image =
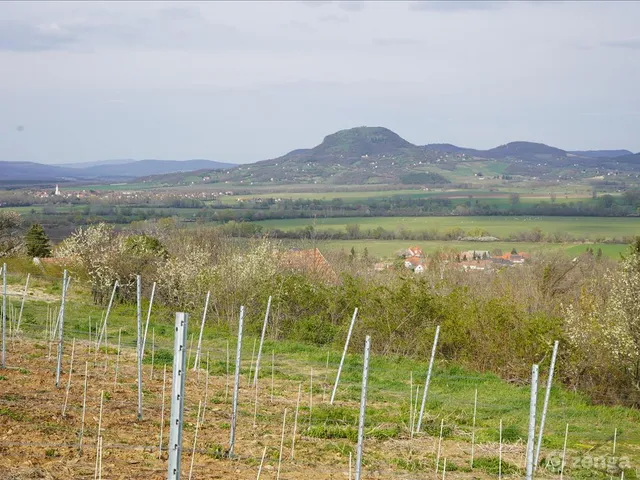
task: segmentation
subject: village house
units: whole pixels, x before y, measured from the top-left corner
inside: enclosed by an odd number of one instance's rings
[[[469,250],[460,253],[460,257],[462,261],[467,261],[479,259],[487,259],[491,258],[491,253],[487,250]]]
[[[405,268],[412,269],[410,270],[416,271],[416,269],[419,269],[419,271],[424,271],[424,267],[422,263],[422,259],[420,257],[414,256],[409,256],[404,259],[404,264]]]
[[[460,262],[457,266],[466,272],[471,271],[487,271],[491,270],[492,265],[492,261],[485,259],[486,260],[464,261]]]

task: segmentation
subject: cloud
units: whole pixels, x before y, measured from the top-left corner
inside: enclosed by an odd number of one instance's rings
[[[181,19],[185,20],[188,19],[198,19],[202,18],[201,11],[196,7],[177,4],[172,6],[160,9],[158,11],[156,14],[158,17],[165,18],[172,20]]]
[[[434,11],[446,13],[465,11],[496,10],[504,7],[504,6],[510,2],[504,1],[457,1],[453,0],[449,1],[434,1],[429,0],[425,1],[413,1],[409,2],[409,9],[413,11]]]
[[[284,26],[301,32],[310,33],[314,33],[317,29],[308,23],[294,20],[293,20]]]
[[[86,17],[64,17],[58,21],[55,16],[47,17],[53,19],[44,24],[33,18],[18,18],[10,22],[0,22],[0,50],[24,52],[49,51],[94,51],[99,49],[130,48],[169,50],[190,50],[242,48],[254,35],[241,33],[238,29],[227,25],[212,23],[201,16],[198,9],[186,7],[171,7],[144,12],[99,12],[93,11]]]
[[[604,46],[616,48],[623,48],[636,50],[640,50],[640,37],[634,37],[636,38],[631,38],[619,40],[603,42],[602,45]]]
[[[326,15],[319,18],[318,21],[322,23],[328,23],[339,24],[348,23],[349,20],[347,16],[341,16],[330,14],[331,15]]]
[[[333,1],[317,0],[300,0],[299,3],[308,7],[315,8],[325,6],[329,4],[333,3]]]
[[[357,12],[362,11],[365,7],[365,2],[360,0],[352,0],[348,1],[343,1],[339,2],[338,7],[346,11],[353,12]]]
[[[0,50],[22,52],[56,50],[66,48],[76,43],[78,40],[76,33],[60,27],[59,25],[54,23],[46,25],[34,25],[15,23],[0,23]]]
[[[583,116],[607,116],[611,117],[628,116],[640,116],[640,111],[619,111],[617,112],[585,112],[577,114]]]
[[[408,38],[373,38],[373,44],[377,46],[399,47],[400,46],[424,46],[425,42],[421,40],[414,39]]]

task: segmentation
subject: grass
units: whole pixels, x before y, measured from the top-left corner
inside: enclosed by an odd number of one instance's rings
[[[439,435],[440,420],[444,419],[444,436],[467,442],[471,429],[474,389],[478,388],[478,409],[476,439],[478,443],[497,441],[498,420],[502,419],[504,426],[503,436],[505,443],[522,442],[526,437],[529,387],[511,385],[492,374],[469,371],[442,361],[437,361],[426,407],[425,430],[429,435]],[[640,412],[620,407],[592,406],[586,397],[555,387],[552,392],[544,445],[548,449],[561,449],[565,424],[570,423],[569,446],[577,450],[607,451],[612,441],[613,428],[618,427],[620,452],[626,451],[627,446],[640,445]],[[405,434],[409,411],[409,385],[410,371],[420,382],[427,367],[426,361],[404,357],[373,355],[370,368],[367,421],[368,434],[379,439],[394,438]],[[303,392],[309,380],[308,368],[312,367],[315,373],[314,392],[329,394],[340,355],[340,345],[330,345],[329,371],[325,370],[327,348],[280,340],[276,342],[266,340],[260,377],[268,381],[271,375],[271,349],[276,351],[276,379],[296,383],[303,382]],[[319,404],[313,411],[314,426],[308,435],[319,438],[343,438],[353,440],[357,423],[362,365],[360,353],[350,353],[345,362],[336,401],[343,404],[338,409]],[[211,351],[210,361],[212,374],[221,375],[225,370],[226,340],[230,342],[230,351],[235,352],[235,337],[228,331],[226,319],[205,328],[203,351]],[[148,331],[155,329],[156,344],[155,365],[159,370],[164,362],[170,367],[172,359],[172,312],[156,308]],[[94,323],[100,317],[101,309],[88,303],[69,300],[66,311],[67,338],[87,339],[90,317]],[[131,305],[118,305],[113,309],[109,322],[109,346],[113,346],[115,332],[122,327],[122,347],[135,348],[135,308]],[[43,320],[46,316],[46,303],[29,301],[25,306],[23,323],[29,335],[38,335],[44,327]],[[243,376],[249,373],[248,360],[251,356],[253,337],[248,335],[243,342]],[[145,365],[151,361],[149,337]],[[189,335],[197,328],[193,323]],[[353,346],[352,351],[357,352],[361,349]]]
[[[620,244],[594,243],[590,244],[556,243],[508,242],[486,242],[432,241],[428,242],[405,240],[327,240],[318,242],[317,246],[323,251],[341,250],[348,253],[353,247],[358,255],[362,255],[365,248],[372,257],[379,258],[394,258],[398,251],[413,245],[419,245],[425,254],[436,252],[439,248],[452,248],[460,251],[473,250],[501,250],[508,253],[514,248],[519,252],[534,253],[538,252],[561,251],[573,257],[585,252],[587,247],[592,248],[595,253],[601,247],[603,255],[616,259],[620,258],[620,254],[628,249],[628,245]]]
[[[454,205],[463,204],[468,200],[477,201],[492,205],[511,206],[510,189],[503,189],[493,192],[488,190],[474,189],[450,189],[444,188],[425,191],[420,188],[408,189],[373,190],[353,189],[333,191],[298,191],[274,190],[262,192],[255,188],[251,188],[252,193],[242,195],[224,196],[220,197],[221,204],[236,204],[239,199],[249,200],[271,198],[277,198],[295,200],[319,200],[328,201],[340,199],[345,203],[361,203],[370,200],[397,197],[411,198],[415,199],[424,198],[442,198],[451,199]],[[550,188],[548,192],[543,190],[520,193],[520,203],[524,204],[551,203],[551,193],[556,193],[555,203],[582,202],[588,204],[595,202],[587,193],[561,192],[554,192]]]
[[[304,419],[299,426],[302,436],[327,442],[317,444],[317,456],[334,455],[336,451],[351,451],[355,444],[362,369],[362,345],[352,344],[346,359],[334,408],[318,400],[329,396],[341,353],[341,340],[332,345],[318,346],[289,341],[267,339],[259,378],[266,389],[271,377],[271,350],[275,350],[276,395],[280,398],[288,392],[297,392],[298,384],[302,382]],[[445,439],[460,446],[459,451],[466,451],[470,446],[474,391],[478,388],[478,404],[475,437],[477,444],[488,445],[497,443],[499,421],[503,420],[505,444],[521,447],[526,440],[529,402],[529,386],[511,384],[490,373],[468,370],[437,358],[425,410],[424,431],[432,438],[438,435],[442,420]],[[416,471],[432,468],[436,461],[429,456],[416,459],[406,458],[384,442],[404,442],[408,437],[410,376],[422,384],[427,367],[426,359],[392,356],[371,355],[366,431],[371,442],[367,460],[392,464],[401,470]],[[617,455],[629,457],[635,465],[640,458],[640,412],[632,409],[592,405],[588,398],[557,386],[552,391],[543,445],[543,454],[556,452],[562,449],[565,426],[569,422],[569,455],[605,455],[611,452],[614,428],[618,428]],[[67,304],[65,319],[67,354],[73,336],[78,340],[87,340],[90,317],[93,331],[103,309],[91,304],[88,293],[78,282]],[[233,360],[235,348],[234,322],[211,315],[203,337],[203,352],[210,352],[211,374],[220,377],[226,371],[226,345],[228,340]],[[164,362],[171,368],[173,339],[173,311],[154,307],[149,332],[154,328],[156,341],[155,368],[160,373]],[[122,348],[133,350],[135,343],[135,305],[115,305],[109,320],[109,345],[112,359],[115,334],[122,327]],[[27,337],[40,338],[45,325],[47,302],[28,300],[25,306],[23,324]],[[248,312],[247,329],[242,351],[242,375],[246,382],[254,339],[259,329],[261,312]],[[495,476],[497,457],[477,454],[475,469]],[[0,416],[16,420],[24,420],[23,414],[2,398]],[[268,423],[271,430],[277,432],[282,413],[263,411],[259,422]],[[309,370],[314,370],[314,393],[316,400],[308,424]],[[521,466],[513,459],[503,459],[503,473],[519,473]],[[217,404],[224,393],[212,391],[211,404]],[[151,341],[148,337],[145,364],[150,362]],[[197,330],[199,322],[190,322],[189,336]],[[548,364],[541,364],[542,386]],[[211,446],[211,456],[219,455],[219,447]],[[459,459],[449,458],[451,462],[463,468]],[[229,424],[218,423],[218,427],[223,431]],[[46,350],[36,345],[35,349],[46,355]],[[194,310],[192,318],[197,319],[201,313]],[[324,368],[329,351],[329,369]],[[395,460],[385,457],[392,452]],[[579,478],[577,471],[571,478]]]
[[[473,250],[488,250],[493,251],[498,249],[508,253],[514,248],[519,252],[534,253],[539,252],[562,251],[571,256],[576,256],[584,252],[587,247],[592,248],[596,253],[599,247],[605,256],[616,259],[629,247],[624,244],[577,244],[571,243],[555,244],[524,242],[490,242],[432,241],[382,240],[331,240],[327,241],[318,241],[315,245],[323,251],[343,251],[349,253],[353,247],[358,255],[362,255],[365,248],[373,258],[387,259],[394,258],[397,252],[410,246],[416,245],[420,246],[425,254],[436,252],[439,248],[452,248],[460,251]],[[307,246],[311,247],[311,242],[306,242]],[[300,246],[300,241],[295,245]]]
[[[437,231],[442,233],[459,228],[467,232],[477,229],[482,229],[497,237],[503,237],[513,233],[530,231],[537,227],[547,234],[562,232],[578,238],[587,238],[591,240],[603,240],[636,235],[640,227],[640,218],[618,217],[528,217],[524,216],[466,217],[450,216],[452,217],[361,217],[267,220],[256,222],[269,229],[293,230],[313,224],[317,230],[335,229],[344,231],[348,224],[358,224],[363,229],[374,229],[379,226],[392,231],[403,229],[410,231]]]

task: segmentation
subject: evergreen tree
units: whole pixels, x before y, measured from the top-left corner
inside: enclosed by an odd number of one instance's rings
[[[28,255],[34,257],[42,258],[51,256],[51,252],[50,241],[41,224],[33,224],[26,234],[25,239],[26,247]]]

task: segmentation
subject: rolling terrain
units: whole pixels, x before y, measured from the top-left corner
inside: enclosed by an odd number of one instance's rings
[[[532,180],[564,183],[612,176],[621,181],[636,182],[640,171],[640,154],[621,149],[594,151],[565,150],[540,143],[515,141],[486,150],[473,149],[444,143],[421,145],[412,144],[393,131],[383,127],[355,127],[328,135],[316,147],[297,149],[276,158],[240,165],[202,160],[173,161],[169,160],[115,160],[77,164],[45,165],[28,162],[0,162],[2,184],[37,182],[91,182],[96,183],[114,181],[171,185],[182,185],[226,183],[241,186],[269,186],[274,187],[299,184],[323,185],[354,185],[371,186],[384,185],[429,186],[467,186],[481,182],[486,185],[509,181],[514,182]]]
[[[124,181],[147,175],[164,174],[202,170],[210,171],[216,169],[233,167],[233,164],[216,162],[208,160],[150,160],[126,160],[101,163],[54,165],[49,165],[30,162],[0,162],[0,183],[4,184],[36,182],[75,182],[88,180],[97,181],[119,180]]]
[[[309,184],[336,185],[406,185],[421,186],[468,185],[472,182],[482,181],[486,184],[497,181],[512,180],[580,181],[589,178],[613,174],[622,178],[636,178],[640,168],[640,155],[625,150],[569,151],[539,143],[516,141],[487,150],[480,150],[447,144],[414,145],[389,129],[382,127],[357,127],[330,134],[318,145],[312,148],[297,149],[277,158],[242,165],[222,171],[201,171],[197,175],[202,183],[228,183],[245,186]],[[179,175],[149,177],[143,180],[180,184],[190,184],[194,175],[184,178]]]

